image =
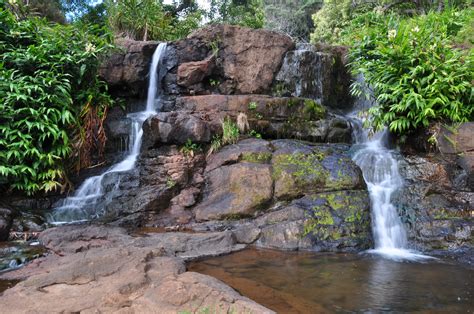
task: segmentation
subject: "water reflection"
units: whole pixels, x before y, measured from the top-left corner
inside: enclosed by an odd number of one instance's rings
[[[385,259],[376,255],[291,253],[252,249],[243,251],[230,255],[189,264],[189,270],[211,275],[224,281],[244,295],[272,309],[282,313],[307,313],[348,311],[367,312],[391,311],[396,312],[416,311],[429,312],[470,312],[474,306],[472,298],[473,290],[472,284],[474,271],[459,266],[432,261],[424,263],[400,262]]]

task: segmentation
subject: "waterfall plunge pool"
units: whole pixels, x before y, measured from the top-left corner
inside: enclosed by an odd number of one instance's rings
[[[232,254],[189,263],[188,270],[205,274],[218,278],[245,296],[279,313],[318,313],[351,312],[377,313],[382,312],[460,313],[472,313],[474,309],[474,270],[440,260],[427,260],[423,262],[394,261],[372,254],[333,254],[302,252],[285,252],[257,249],[249,249]]]

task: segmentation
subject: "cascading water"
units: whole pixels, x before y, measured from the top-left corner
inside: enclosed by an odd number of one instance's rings
[[[73,196],[68,197],[61,201],[48,218],[48,222],[55,224],[60,224],[74,222],[85,221],[99,217],[103,215],[105,207],[111,200],[114,194],[113,192],[118,189],[120,182],[119,176],[110,191],[106,191],[104,187],[103,180],[108,176],[115,173],[125,172],[133,169],[140,150],[143,132],[142,125],[147,118],[156,113],[159,94],[158,83],[161,78],[160,73],[160,69],[166,48],[166,43],[160,43],[153,56],[150,71],[149,86],[145,111],[130,114],[126,116],[131,120],[130,140],[129,151],[125,159],[115,165],[100,175],[88,178],[84,182],[78,189]]]
[[[349,116],[354,129],[355,147],[355,152],[353,156],[353,160],[361,169],[368,188],[371,201],[372,219],[372,226],[375,245],[375,249],[369,252],[382,254],[391,258],[400,259],[411,259],[430,258],[407,249],[407,235],[396,208],[391,201],[392,194],[402,187],[403,181],[398,170],[398,163],[392,151],[386,147],[387,142],[388,130],[386,129],[375,134],[370,138],[367,130],[363,128],[363,122],[356,113]]]

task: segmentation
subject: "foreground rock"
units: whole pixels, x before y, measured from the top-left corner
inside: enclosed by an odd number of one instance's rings
[[[41,238],[49,249],[56,253],[35,262],[17,272],[9,273],[9,276],[29,276],[26,280],[5,292],[0,298],[3,310],[7,309],[11,313],[31,313],[71,312],[92,313],[98,312],[143,313],[173,313],[184,312],[199,313],[203,311],[243,313],[274,313],[244,297],[217,279],[204,275],[186,271],[184,261],[197,252],[200,256],[227,253],[239,248],[226,233],[202,235],[176,234],[157,234],[144,238],[132,238],[121,229],[101,226],[56,228],[46,231]]]

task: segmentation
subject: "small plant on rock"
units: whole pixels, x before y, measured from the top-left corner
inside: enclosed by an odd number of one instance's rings
[[[222,142],[223,145],[230,144],[234,144],[238,141],[239,137],[240,134],[239,129],[236,123],[232,121],[230,117],[226,117],[222,122],[222,127],[223,131]]]
[[[187,139],[186,143],[185,144],[180,150],[180,152],[186,156],[189,156],[194,157],[195,152],[201,151],[201,147],[199,144],[195,143],[193,143],[191,139]]]

